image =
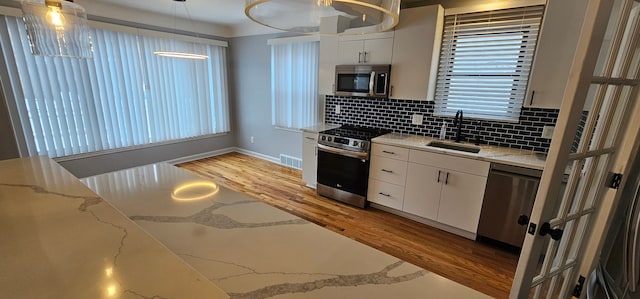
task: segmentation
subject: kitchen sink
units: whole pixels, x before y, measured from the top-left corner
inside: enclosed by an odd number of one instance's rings
[[[480,151],[480,147],[477,146],[460,144],[445,142],[435,141],[433,141],[426,144],[428,146],[447,149],[460,151],[472,153],[477,153]]]

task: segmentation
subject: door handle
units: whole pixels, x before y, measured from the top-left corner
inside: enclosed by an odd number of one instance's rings
[[[361,52],[359,52],[358,57],[358,63],[363,63],[362,58],[361,58],[363,53]]]
[[[438,172],[437,182],[440,183],[441,171],[440,169]]]
[[[528,216],[526,215],[520,215],[517,221],[518,224],[522,226],[527,226],[530,220]]]
[[[451,173],[447,172],[445,180],[445,185],[449,184],[448,183],[449,175]]]
[[[367,63],[367,56],[368,52],[364,51],[366,52],[362,52],[364,53],[364,58],[363,62],[366,63]]]
[[[542,236],[549,234],[553,240],[560,240],[563,234],[563,230],[559,228],[553,229],[551,229],[551,227],[550,223],[546,222],[541,226],[539,233]]]

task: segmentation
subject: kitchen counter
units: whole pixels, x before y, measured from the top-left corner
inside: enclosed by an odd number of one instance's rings
[[[483,294],[423,269],[242,194],[228,189],[179,168],[163,163],[159,163],[82,179],[84,183],[126,215],[146,231],[225,291],[233,298],[469,298],[489,298]]]
[[[329,124],[321,123],[323,124],[318,124],[316,125],[303,128],[301,128],[301,131],[311,133],[318,133],[322,131],[329,130],[331,129],[340,127],[340,125],[333,124]]]
[[[35,157],[0,161],[0,265],[0,288],[3,298],[228,298],[227,294],[142,230],[136,224],[91,191],[76,178],[52,160],[44,157]]]
[[[543,170],[545,163],[545,158],[540,154],[535,152],[509,148],[495,146],[481,145],[481,149],[479,153],[471,153],[455,150],[446,149],[427,146],[429,142],[439,140],[435,138],[412,135],[394,133],[390,133],[385,135],[374,138],[372,142],[389,145],[432,152],[439,153],[485,161],[505,164],[534,169]]]

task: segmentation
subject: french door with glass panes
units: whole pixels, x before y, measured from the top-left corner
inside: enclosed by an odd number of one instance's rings
[[[624,176],[629,170],[626,164],[637,154],[639,121],[640,47],[640,0],[583,0],[588,2],[569,79],[564,92],[564,98],[533,210],[527,225],[528,229],[511,291],[510,298],[569,298],[579,291],[584,279],[593,267],[602,246],[602,235],[609,223],[608,218],[620,195],[614,184],[624,183]],[[621,177],[613,173],[620,173],[623,181],[616,181]]]

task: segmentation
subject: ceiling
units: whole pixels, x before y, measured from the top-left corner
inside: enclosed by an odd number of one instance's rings
[[[92,2],[115,5],[123,7],[132,8],[173,16],[175,14],[177,17],[190,19],[210,23],[228,26],[237,25],[249,21],[244,12],[245,1],[241,0],[188,0],[185,2],[178,2],[171,0],[92,0]],[[424,0],[401,0],[402,6],[413,6],[420,2],[424,2]]]

